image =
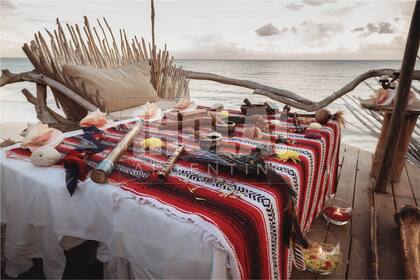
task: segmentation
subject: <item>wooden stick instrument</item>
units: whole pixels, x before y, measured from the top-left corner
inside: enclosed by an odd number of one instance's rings
[[[182,145],[175,150],[174,154],[170,157],[168,161],[164,166],[162,170],[158,172],[157,179],[160,182],[164,182],[172,169],[175,163],[184,151],[185,147],[186,146]]]
[[[115,148],[110,152],[106,158],[101,161],[91,173],[90,177],[94,182],[102,184],[106,182],[108,177],[114,169],[116,163],[125,151],[126,151],[133,141],[134,138],[138,133],[143,126],[143,122],[139,121],[133,126],[121,140]]]

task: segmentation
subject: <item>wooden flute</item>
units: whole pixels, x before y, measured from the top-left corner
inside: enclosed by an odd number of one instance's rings
[[[106,182],[108,177],[114,169],[115,164],[132,143],[134,138],[139,132],[143,125],[143,121],[137,121],[134,125],[121,140],[115,148],[110,152],[106,158],[101,161],[91,173],[90,177],[94,182],[102,184]]]
[[[172,169],[175,163],[180,156],[183,152],[186,146],[182,145],[178,147],[165,165],[162,170],[158,172],[157,179],[160,182],[164,182]]]

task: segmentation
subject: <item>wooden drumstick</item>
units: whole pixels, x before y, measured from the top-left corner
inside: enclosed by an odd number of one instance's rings
[[[106,182],[108,177],[114,169],[115,164],[132,143],[134,138],[138,133],[143,126],[143,122],[139,121],[134,125],[120,141],[116,147],[110,152],[106,158],[101,161],[91,173],[90,177],[94,182],[102,184]]]

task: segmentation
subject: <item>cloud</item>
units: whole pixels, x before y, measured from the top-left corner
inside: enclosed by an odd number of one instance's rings
[[[374,24],[372,23],[368,23],[366,26],[367,29],[370,34],[374,33],[378,31],[378,27]]]
[[[11,1],[7,0],[0,0],[0,8],[4,11],[12,11],[16,9],[16,7]]]
[[[391,24],[392,23],[386,22],[380,22],[376,24],[374,23],[369,22],[366,26],[367,27],[358,27],[353,29],[352,32],[363,32],[359,36],[364,37],[369,36],[373,34],[390,34],[395,33],[394,29]],[[364,32],[363,31],[367,30]]]
[[[365,27],[356,27],[358,28],[354,28],[351,32],[360,32],[365,30]]]
[[[287,5],[286,4],[285,8],[295,11],[297,11],[304,7],[304,5],[302,4],[291,3]]]
[[[301,2],[308,5],[313,6],[322,6],[324,4],[333,3],[337,1],[335,0],[302,0]]]
[[[378,33],[381,34],[387,34],[394,33],[394,29],[393,31],[391,24],[388,22],[381,22],[380,24],[379,22]]]
[[[343,24],[338,22],[324,23],[318,23],[311,21],[306,21],[300,24],[303,30],[303,34],[307,42],[315,46],[324,46],[328,44],[330,39],[334,37],[337,33],[341,32],[344,28]]]
[[[261,27],[256,30],[255,31],[255,32],[258,36],[263,37],[271,36],[280,34],[280,32],[278,28],[276,27],[271,23],[270,23]],[[283,33],[283,30],[282,31]]]

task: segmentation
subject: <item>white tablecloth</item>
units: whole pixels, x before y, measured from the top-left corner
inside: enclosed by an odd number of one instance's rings
[[[4,149],[0,154],[1,166],[1,222],[7,224],[5,254],[8,260],[6,271],[12,277],[28,270],[32,266],[31,258],[40,257],[44,259],[44,272],[48,278],[61,278],[65,265],[64,250],[80,244],[81,240],[95,240],[100,242],[98,253],[99,260],[107,263],[106,272],[110,278],[216,278],[239,277],[238,267],[234,260],[232,250],[221,232],[211,224],[207,223],[198,216],[182,213],[174,209],[170,209],[158,202],[137,197],[110,184],[99,185],[89,179],[79,185],[72,197],[65,186],[65,171],[59,167],[40,168],[22,160],[6,158]]]

